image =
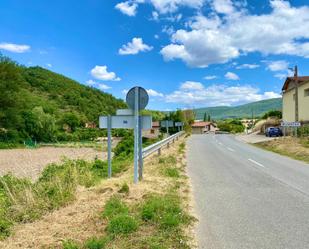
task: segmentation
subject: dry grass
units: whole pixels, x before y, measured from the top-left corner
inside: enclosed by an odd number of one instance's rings
[[[309,163],[309,138],[307,138],[284,137],[274,140],[260,143],[256,144],[255,145],[261,148],[269,150],[283,155],[291,157],[295,159],[304,161],[308,163]]]
[[[62,242],[69,239],[82,243],[92,237],[99,237],[103,235],[107,224],[105,220],[99,217],[104,205],[109,198],[115,194],[121,195],[123,200],[129,205],[135,205],[142,200],[150,193],[165,194],[167,189],[176,188],[183,201],[182,204],[185,210],[191,210],[191,193],[188,178],[182,174],[182,177],[175,179],[163,176],[159,166],[159,158],[155,155],[145,160],[144,180],[136,185],[132,183],[133,175],[132,167],[126,172],[116,178],[103,181],[98,185],[89,189],[78,187],[77,200],[67,206],[53,212],[45,216],[40,220],[31,223],[16,225],[11,236],[0,243],[0,248],[62,248]],[[162,151],[162,157],[170,155],[177,157],[176,167],[183,173],[185,172],[185,153],[179,153],[179,144],[185,140],[181,138],[175,145]],[[137,232],[140,238],[152,233],[152,227],[144,227]],[[126,182],[129,187],[129,193],[117,193]],[[121,240],[116,240],[111,248],[123,249]],[[192,227],[186,229],[189,236],[192,231]]]
[[[18,177],[25,177],[30,179],[35,180],[39,177],[41,173],[46,166],[51,163],[60,163],[64,157],[71,159],[77,159],[92,160],[96,158],[104,160],[106,159],[106,153],[101,152],[96,150],[92,148],[63,148],[45,147],[35,149],[18,149],[0,150],[0,175],[4,175],[10,172],[14,175]]]

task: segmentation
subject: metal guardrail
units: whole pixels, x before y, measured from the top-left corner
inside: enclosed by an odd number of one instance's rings
[[[142,150],[143,158],[145,158],[150,155],[154,153],[155,152],[161,153],[161,148],[165,146],[165,145],[169,146],[169,144],[177,139],[181,136],[185,134],[184,130],[179,132],[162,140],[147,147]]]

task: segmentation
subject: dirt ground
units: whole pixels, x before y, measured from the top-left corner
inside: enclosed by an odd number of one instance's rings
[[[133,167],[129,167],[131,169],[120,176],[103,181],[100,185],[89,189],[81,188],[78,189],[77,200],[69,205],[53,212],[45,216],[41,219],[32,223],[16,225],[12,235],[4,241],[0,241],[0,248],[6,249],[37,248],[61,248],[62,241],[70,239],[80,242],[84,241],[90,237],[102,234],[106,225],[103,220],[98,217],[103,208],[105,202],[120,189],[121,185],[125,182],[129,184],[130,192],[125,198],[127,202],[132,202],[141,199],[147,193],[152,192],[161,193],[172,184],[168,181],[164,181],[158,172],[158,158],[156,154],[145,159],[145,164],[144,180],[138,184],[133,184]],[[182,194],[189,202],[185,205],[189,205],[191,191],[188,183],[188,179],[183,179],[182,190]],[[162,155],[178,155],[178,144],[184,140],[181,139],[168,149],[162,150]],[[185,164],[185,158],[178,158],[179,167]],[[186,207],[190,209],[193,207]]]
[[[96,157],[100,159],[106,159],[106,152],[101,152],[91,148],[64,148],[46,147],[42,147],[37,149],[16,149],[0,150],[0,176],[10,172],[15,175],[19,177],[27,177],[36,180],[42,171],[48,164],[53,163],[59,163],[63,158],[76,159],[92,160]]]

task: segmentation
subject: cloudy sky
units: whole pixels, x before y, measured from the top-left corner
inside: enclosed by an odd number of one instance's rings
[[[136,85],[142,86],[148,91],[151,100],[148,108],[162,110],[223,105],[236,105],[280,96],[281,88],[285,77],[290,73],[289,68],[297,64],[301,75],[309,75],[309,4],[307,0],[147,0],[89,0],[85,1],[61,0],[46,1],[32,0],[0,0],[0,52],[27,66],[39,65],[72,78],[83,84],[98,88],[103,91],[111,93],[117,97],[124,98],[127,90]]]

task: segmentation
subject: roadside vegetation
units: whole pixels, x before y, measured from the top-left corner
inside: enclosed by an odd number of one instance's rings
[[[178,145],[176,152],[172,154],[163,155],[156,159],[152,159],[153,168],[151,174],[156,174],[167,187],[158,192],[146,191],[141,198],[131,201],[130,194],[134,195],[128,184],[123,184],[117,194],[112,195],[103,207],[103,210],[98,217],[104,221],[105,227],[102,234],[89,238],[83,242],[71,239],[63,241],[63,249],[70,249],[74,248],[78,249],[95,248],[101,249],[108,248],[117,248],[136,249],[140,248],[149,249],[166,249],[170,248],[185,249],[190,249],[191,240],[187,235],[186,229],[193,223],[194,218],[189,215],[186,206],[186,198],[183,193],[187,187],[186,178],[183,172],[184,164],[180,163],[183,157],[185,144],[183,142]],[[119,194],[123,189],[126,189],[125,194]],[[170,174],[170,169],[177,173]],[[152,182],[153,189],[156,189]]]
[[[223,131],[231,133],[240,133],[244,132],[245,128],[243,124],[242,124],[240,120],[235,119],[231,119],[231,120],[218,121],[217,125],[221,132],[222,131]]]
[[[52,164],[46,167],[42,173],[41,177],[34,183],[27,179],[21,179],[10,175],[6,175],[0,178],[0,238],[5,238],[10,234],[11,228],[14,224],[34,221],[51,210],[57,209],[71,202],[75,199],[76,191],[78,186],[83,186],[87,188],[94,186],[99,183],[102,179],[107,178],[107,162],[98,160],[92,162],[88,162],[81,160],[71,161],[73,160],[66,160],[61,164]],[[133,136],[129,134],[114,148],[113,169],[113,174],[116,175],[121,172],[127,170],[132,161],[133,143]],[[147,140],[145,143],[150,143],[155,142]]]
[[[291,157],[292,158],[303,161],[309,163],[309,138],[308,136],[306,137],[297,138],[293,137],[285,137],[278,139],[270,141],[254,144],[255,145],[261,148],[272,151],[279,154]]]

